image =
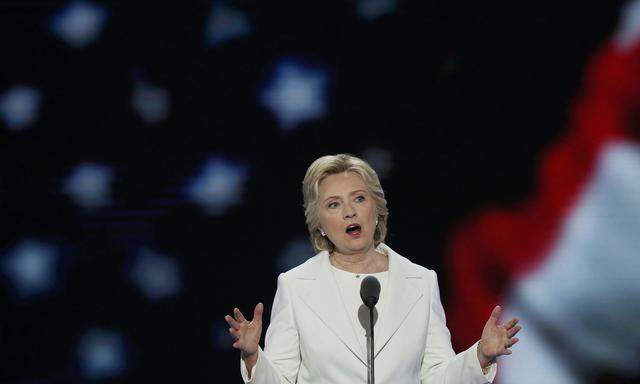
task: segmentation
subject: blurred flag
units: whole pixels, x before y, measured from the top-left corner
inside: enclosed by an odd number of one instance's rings
[[[465,348],[480,337],[482,328],[494,305],[505,304],[505,318],[519,315],[524,326],[520,343],[514,347],[514,354],[501,360],[497,381],[503,384],[520,383],[610,383],[637,378],[640,373],[640,307],[636,304],[640,299],[640,116],[640,3],[634,1],[627,7],[617,34],[596,53],[587,67],[583,86],[574,102],[567,131],[541,155],[538,166],[537,187],[526,201],[508,209],[485,209],[459,227],[452,237],[447,260],[452,276],[448,286],[453,298],[448,304],[449,324],[457,348]]]

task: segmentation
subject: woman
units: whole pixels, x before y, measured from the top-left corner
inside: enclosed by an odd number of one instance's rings
[[[377,276],[382,288],[377,308],[378,320],[374,322],[375,376],[377,383],[484,383],[493,381],[496,372],[495,361],[498,356],[511,354],[509,348],[519,340],[513,336],[521,329],[515,318],[502,325],[498,324],[501,308],[496,306],[486,324],[479,341],[462,353],[455,356],[446,324],[435,272],[410,262],[383,243],[387,229],[388,212],[383,191],[375,171],[364,161],[351,155],[323,156],[311,164],[303,181],[303,194],[306,220],[312,243],[318,254],[299,266],[279,276],[270,325],[266,334],[264,352],[259,346],[262,329],[263,303],[256,305],[251,323],[236,307],[233,316],[224,316],[234,340],[233,347],[241,351],[241,373],[244,381],[257,384],[294,383],[367,383],[368,350],[364,307],[359,296],[359,283],[367,275]]]

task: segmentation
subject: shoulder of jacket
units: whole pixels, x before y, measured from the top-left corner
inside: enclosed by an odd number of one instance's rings
[[[299,265],[287,271],[280,274],[280,278],[286,281],[289,281],[293,279],[302,278],[311,276],[315,276],[319,267],[322,262],[322,258],[328,256],[324,254],[327,252],[323,251],[306,260],[306,261]]]

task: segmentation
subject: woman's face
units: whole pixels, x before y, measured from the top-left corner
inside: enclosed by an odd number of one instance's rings
[[[320,228],[324,231],[329,239],[335,246],[337,252],[344,254],[353,254],[366,252],[374,246],[374,236],[376,225],[376,206],[369,190],[358,173],[345,172],[328,176],[319,184],[318,196]]]

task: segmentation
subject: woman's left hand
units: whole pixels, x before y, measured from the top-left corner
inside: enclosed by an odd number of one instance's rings
[[[493,310],[490,317],[484,327],[477,352],[481,367],[485,368],[493,362],[498,356],[509,355],[513,352],[508,348],[510,348],[520,340],[514,337],[522,327],[517,325],[519,318],[513,318],[505,324],[499,325],[498,321],[502,311],[501,306],[496,306]]]

